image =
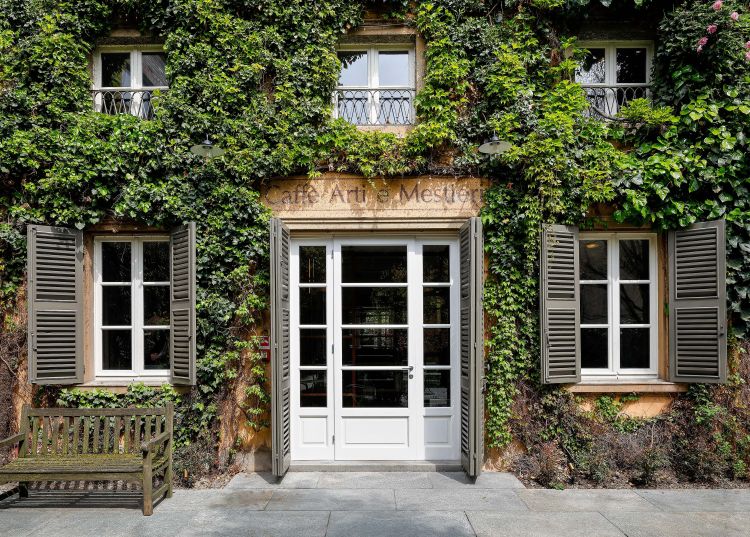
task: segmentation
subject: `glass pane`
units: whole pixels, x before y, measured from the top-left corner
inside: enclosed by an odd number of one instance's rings
[[[379,86],[410,86],[409,60],[409,56],[408,52],[402,51],[382,51],[378,53],[379,71]]]
[[[169,325],[170,321],[170,313],[169,286],[146,286],[143,288],[144,298],[144,326],[150,326]]]
[[[102,326],[123,326],[130,325],[131,321],[131,286],[102,286]]]
[[[300,370],[300,407],[327,407],[327,378],[326,371],[318,371]]]
[[[300,324],[322,325],[326,324],[326,288],[300,288]]]
[[[327,363],[327,345],[326,329],[300,329],[300,365],[307,366],[325,366]]]
[[[381,371],[343,370],[342,375],[342,404],[344,408],[364,408],[368,407],[391,408],[408,408],[408,376],[407,371]]]
[[[450,287],[425,287],[423,290],[423,310],[424,316],[422,321],[426,324],[450,324]]]
[[[166,329],[161,330],[144,330],[144,368],[148,370],[163,370],[170,368],[169,347],[170,331]]]
[[[131,81],[130,53],[101,53],[102,71],[102,87],[131,87]]]
[[[166,282],[170,281],[170,267],[169,242],[165,241],[152,242],[152,241],[143,242],[144,262],[144,281],[149,282]]]
[[[579,243],[580,280],[605,280],[608,278],[607,257],[607,240],[581,240]]]
[[[408,366],[408,329],[342,329],[342,360],[344,366]]]
[[[633,368],[646,369],[650,367],[650,328],[622,328],[620,331],[620,365],[621,369]]]
[[[450,365],[450,328],[425,328],[423,338],[424,360],[424,365]]]
[[[619,240],[619,250],[620,280],[649,280],[649,240]]]
[[[608,368],[608,328],[581,328],[581,364],[582,368]]]
[[[597,284],[586,284],[580,286],[581,318],[581,324],[606,324],[609,322],[608,315],[608,286]]]
[[[576,82],[583,84],[604,84],[606,80],[605,48],[591,48],[579,67],[576,69],[575,78]]]
[[[102,250],[102,281],[107,282],[131,282],[131,244],[128,242],[104,242],[101,244]]]
[[[368,63],[366,51],[349,51],[347,52],[339,52],[338,57],[342,64],[339,80],[339,86],[368,86]]]
[[[450,268],[449,247],[446,245],[425,245],[423,248],[423,281],[431,283],[446,283],[450,282]]]
[[[407,255],[406,246],[343,246],[342,250],[342,283],[376,283],[380,282],[395,283],[405,283],[407,279]]]
[[[156,86],[167,86],[168,84],[165,73],[166,55],[160,52],[148,53],[143,52],[142,55],[142,85],[147,87]]]
[[[647,59],[646,48],[618,48],[616,52],[617,70],[617,83],[646,83]]]
[[[424,407],[446,407],[450,406],[450,370],[424,370]]]
[[[302,283],[326,283],[326,250],[325,246],[300,246],[299,253],[299,281]]]
[[[650,288],[649,284],[620,284],[620,324],[649,324],[649,300]]]
[[[102,366],[104,370],[128,370],[132,369],[131,340],[131,331],[129,330],[102,330]]]
[[[342,302],[343,306],[342,317],[344,324],[407,324],[407,291],[406,287],[390,288],[351,288],[343,287],[342,292]]]

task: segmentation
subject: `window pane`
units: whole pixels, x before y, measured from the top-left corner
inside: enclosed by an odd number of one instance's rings
[[[617,83],[646,83],[647,59],[647,55],[646,48],[618,48],[616,52],[617,62]]]
[[[450,268],[449,247],[446,245],[425,245],[423,248],[422,260],[423,258],[423,278],[424,282],[433,282],[446,283],[450,282]]]
[[[300,407],[316,407],[318,408],[327,406],[327,384],[326,371],[316,371],[302,370],[300,373]]]
[[[166,57],[164,53],[159,52],[147,53],[142,53],[142,84],[147,87],[156,86],[168,86],[165,71]]]
[[[607,240],[581,240],[579,243],[580,280],[606,280],[608,277],[607,252]]]
[[[620,324],[649,324],[649,302],[650,288],[649,284],[620,284]]]
[[[104,370],[128,370],[132,369],[131,340],[131,331],[129,330],[102,330],[102,366]]]
[[[299,281],[302,283],[326,283],[326,250],[325,246],[300,246],[299,251]]]
[[[144,281],[149,282],[165,282],[170,281],[170,273],[169,242],[165,241],[147,241],[143,243],[144,260],[143,261]]]
[[[582,368],[608,368],[608,328],[581,328],[581,364]]]
[[[131,76],[130,53],[101,53],[102,71],[102,87],[131,87]]]
[[[423,322],[426,324],[450,324],[450,287],[425,287],[423,291]]]
[[[300,365],[307,366],[325,366],[327,363],[327,344],[326,329],[300,329]]]
[[[450,365],[450,328],[425,328],[423,338],[424,360],[424,365]]]
[[[123,326],[130,325],[131,321],[131,286],[102,286],[102,326]]]
[[[342,290],[342,299],[343,307],[342,318],[344,324],[407,324],[407,291],[406,287],[388,288],[344,288]]]
[[[620,280],[649,280],[649,240],[619,240],[619,250]]]
[[[326,288],[300,288],[300,324],[305,324],[322,325],[326,324]]]
[[[107,282],[131,282],[131,244],[128,242],[104,242],[101,244],[102,254],[102,281]]]
[[[162,329],[164,330],[144,330],[144,368],[148,370],[162,370],[169,369],[170,365],[169,350],[169,340],[170,330]]]
[[[408,329],[342,329],[342,360],[344,366],[408,366]]]
[[[606,324],[609,322],[608,313],[608,286],[597,284],[586,284],[580,286],[581,320],[581,324]]]
[[[408,375],[406,371],[379,371],[343,370],[342,375],[342,404],[344,408],[364,408],[368,407],[389,408],[408,408]]]
[[[407,255],[406,246],[343,246],[342,250],[342,283],[376,283],[380,282],[395,283],[405,283],[407,279]]]
[[[584,84],[604,84],[606,80],[605,48],[590,48],[586,57],[581,64],[576,70],[575,77],[577,83]]]
[[[650,367],[650,328],[621,328],[620,333],[620,365],[621,369],[633,368],[646,369]]]
[[[169,325],[170,321],[170,313],[169,286],[146,286],[143,288],[144,298],[144,326],[150,326]]]
[[[446,407],[450,406],[450,382],[451,370],[424,370],[424,407]]]
[[[366,51],[352,51],[348,52],[338,52],[339,61],[343,62],[339,78],[339,86],[368,86],[368,63]]]
[[[379,86],[409,86],[411,81],[409,70],[409,56],[408,52],[402,51],[382,51],[378,53],[379,71]]]

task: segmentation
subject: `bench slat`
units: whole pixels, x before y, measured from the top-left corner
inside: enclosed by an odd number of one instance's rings
[[[141,408],[127,407],[125,408],[111,408],[101,409],[79,408],[33,408],[29,409],[29,416],[49,417],[70,416],[121,416],[134,415],[136,412],[141,415],[165,415],[167,411],[163,408]]]

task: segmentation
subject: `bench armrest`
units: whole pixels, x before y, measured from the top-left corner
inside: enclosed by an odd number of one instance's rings
[[[141,451],[143,452],[144,456],[152,452],[159,446],[163,444],[171,438],[171,435],[169,431],[165,431],[148,441],[141,444]]]
[[[19,433],[6,439],[0,440],[0,448],[8,447],[9,446],[13,446],[23,441],[26,435],[23,433]]]

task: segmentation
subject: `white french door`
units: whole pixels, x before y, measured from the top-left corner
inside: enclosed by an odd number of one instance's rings
[[[455,460],[459,459],[458,291],[458,246],[454,239],[380,238],[331,238],[320,240],[305,239],[292,242],[291,263],[292,449],[293,460]]]

